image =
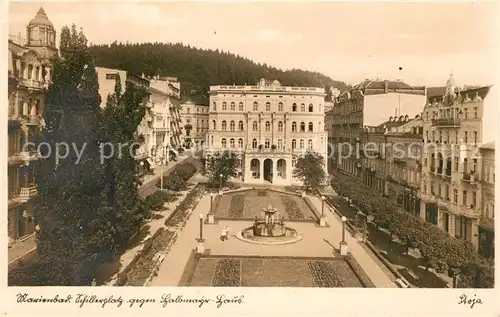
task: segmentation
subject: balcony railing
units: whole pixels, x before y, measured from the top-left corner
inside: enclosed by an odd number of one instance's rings
[[[438,167],[437,169],[437,173],[440,174],[444,173],[443,172],[443,168],[442,167]]]
[[[461,125],[460,119],[458,118],[443,118],[439,119],[432,119],[432,126],[439,127],[460,127]]]
[[[458,208],[457,209],[459,214],[468,218],[477,218],[481,217],[481,210],[472,205],[468,206],[458,206]]]
[[[478,180],[477,179],[476,174],[471,172],[472,173],[466,173],[468,172],[462,174],[462,180],[471,183],[473,183]]]
[[[289,154],[299,149],[297,149],[291,150],[291,149],[267,148],[264,147],[260,148],[247,148],[246,151],[248,153],[266,153],[285,154]]]
[[[28,187],[22,187],[20,190],[20,197],[22,201],[27,201],[31,198],[32,198],[38,194],[37,190],[36,185],[31,185]]]
[[[19,81],[19,83],[20,85],[25,87],[34,89],[43,90],[45,87],[44,83],[41,81],[39,81],[31,79],[25,79],[21,78]]]
[[[445,169],[445,174],[443,174],[447,177],[451,177],[451,169]]]

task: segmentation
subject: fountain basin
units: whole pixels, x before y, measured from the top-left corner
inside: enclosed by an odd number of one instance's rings
[[[246,228],[235,235],[239,240],[250,243],[266,245],[281,245],[295,243],[301,241],[303,238],[303,236],[299,235],[295,229],[285,226],[281,224],[277,223],[271,226],[267,226],[264,222],[259,222],[253,226]]]

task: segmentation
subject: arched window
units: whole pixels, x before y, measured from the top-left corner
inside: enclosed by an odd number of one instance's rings
[[[226,139],[224,138],[222,138],[221,142],[222,148],[226,148]]]
[[[292,122],[292,132],[297,132],[297,123],[296,122]]]
[[[303,149],[304,147],[304,141],[302,138],[300,141],[300,149]]]
[[[227,106],[226,102],[223,102],[222,105],[222,111],[226,111],[227,110]]]
[[[292,139],[292,149],[296,149],[296,140],[294,139]]]
[[[243,148],[243,139],[241,138],[239,139],[238,140],[238,148],[241,148],[239,149]]]
[[[282,132],[283,130],[283,124],[280,120],[278,123],[278,132]]]
[[[299,111],[304,112],[305,112],[305,104],[301,104],[301,110]]]
[[[312,139],[309,139],[308,142],[308,149],[312,149],[313,147],[313,143]]]
[[[214,132],[216,129],[216,120],[212,120],[213,128]]]
[[[232,119],[230,122],[230,131],[235,131],[235,123]]]
[[[295,102],[292,106],[292,111],[295,112],[297,111],[297,106]]]
[[[311,122],[309,122],[308,126],[308,130],[309,132],[313,132],[313,123]]]
[[[278,139],[277,146],[278,149],[282,149],[283,147],[283,141],[282,139]]]
[[[271,105],[268,101],[266,104],[266,110],[267,112],[271,111]]]
[[[244,107],[243,102],[240,102],[239,105],[239,111],[244,111]]]
[[[265,126],[265,131],[268,132],[270,131],[270,122],[268,121],[266,121]]]
[[[323,137],[320,138],[321,141],[321,145],[323,145],[324,141]]]
[[[292,167],[294,167],[295,166],[297,162],[297,159],[294,155],[292,158]]]
[[[265,139],[265,148],[270,148],[270,140],[269,139]]]
[[[321,122],[318,122],[318,131],[321,132],[323,131],[322,124]]]
[[[235,147],[235,142],[234,138],[231,138],[230,141],[230,147],[233,148]]]
[[[238,129],[241,131],[245,130],[244,129],[243,121],[239,121],[238,125]]]
[[[225,120],[223,121],[222,122],[222,131],[226,131],[227,127],[227,124]]]
[[[212,134],[211,139],[211,144],[213,147],[214,143],[214,137]]]
[[[252,124],[252,127],[253,131],[258,131],[258,125],[256,121],[255,120]]]
[[[253,104],[253,111],[258,111],[258,104],[259,103],[255,102]]]
[[[305,124],[306,123],[302,122],[300,124],[300,132],[305,132]]]
[[[278,110],[279,112],[283,112],[283,103],[281,102],[279,102],[278,106]]]
[[[235,103],[233,102],[231,102],[230,107],[231,111],[235,111]]]
[[[313,104],[309,104],[309,110],[308,108],[309,112],[313,112]]]
[[[252,142],[252,148],[255,148],[253,149],[257,148],[258,143],[257,145],[257,139],[253,139]]]

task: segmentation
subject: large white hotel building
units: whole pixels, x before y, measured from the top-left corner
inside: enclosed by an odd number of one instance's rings
[[[206,138],[205,156],[207,157],[216,152],[226,150],[241,154],[241,165],[240,176],[245,183],[256,184],[262,184],[269,183],[282,185],[301,184],[298,180],[293,178],[292,173],[297,158],[308,150],[321,154],[325,159],[325,171],[327,158],[327,134],[324,129],[324,99],[326,95],[323,88],[307,87],[291,87],[283,86],[275,79],[272,83],[262,78],[257,86],[210,86],[209,128]]]

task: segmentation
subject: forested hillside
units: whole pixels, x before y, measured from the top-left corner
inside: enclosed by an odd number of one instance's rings
[[[252,85],[256,84],[261,77],[272,80],[277,79],[282,85],[299,86],[333,87],[343,91],[348,87],[344,82],[334,80],[329,77],[319,73],[296,69],[284,71],[265,64],[256,63],[246,58],[226,52],[200,49],[181,44],[161,43],[152,43],[130,44],[114,43],[110,45],[95,45],[90,47],[91,53],[94,57],[97,66],[122,69],[135,73],[151,76],[155,75],[177,77],[181,83],[181,92],[183,101],[189,99],[197,103],[208,104],[208,97],[207,93],[209,86],[221,84]],[[329,89],[327,89],[327,100],[330,99]]]

